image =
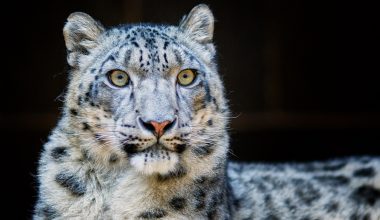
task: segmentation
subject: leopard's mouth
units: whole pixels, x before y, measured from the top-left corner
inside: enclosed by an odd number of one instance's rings
[[[176,169],[179,159],[177,152],[171,150],[162,145],[156,144],[139,151],[135,150],[129,150],[128,156],[130,163],[135,169],[144,174],[150,175],[156,173],[164,175]]]
[[[127,155],[130,157],[134,156],[135,154],[146,153],[155,154],[165,152],[167,152],[164,154],[168,154],[168,152],[177,152],[169,148],[162,144],[155,143],[155,144],[148,146],[143,149],[139,149],[136,145],[132,144],[125,144],[124,147],[124,151],[129,154]]]

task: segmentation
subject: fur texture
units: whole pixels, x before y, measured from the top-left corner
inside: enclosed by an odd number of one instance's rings
[[[64,29],[68,63],[71,67],[70,78],[61,119],[44,146],[38,170],[39,186],[39,198],[35,208],[35,219],[262,219],[379,219],[380,195],[379,159],[364,158],[303,165],[252,165],[227,163],[229,140],[227,131],[229,112],[223,86],[217,71],[214,46],[212,42],[214,26],[213,14],[206,5],[198,5],[176,26],[150,25],[124,25],[107,29],[85,13],[74,13],[69,16]],[[112,84],[108,76],[114,69],[128,73],[129,83],[121,88]],[[187,86],[180,85],[177,81],[178,72],[185,69],[192,69],[196,74],[195,80]],[[170,122],[162,136],[157,136],[150,125],[150,121],[159,122]]]

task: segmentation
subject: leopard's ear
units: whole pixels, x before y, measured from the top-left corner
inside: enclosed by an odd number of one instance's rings
[[[70,66],[74,67],[78,66],[78,61],[80,56],[88,54],[89,49],[96,47],[97,43],[97,39],[105,29],[99,22],[95,21],[92,17],[87,14],[80,12],[76,12],[71,14],[70,14],[64,27],[63,32],[66,46],[67,50],[67,61]]]
[[[207,5],[203,4],[199,4],[192,9],[189,14],[182,19],[179,26],[180,30],[184,32],[189,34],[190,38],[202,44],[211,43],[213,38],[214,26],[214,17],[211,11]]]

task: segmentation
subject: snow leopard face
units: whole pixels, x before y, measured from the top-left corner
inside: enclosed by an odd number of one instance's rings
[[[223,157],[228,146],[217,142],[228,138],[224,131],[228,110],[223,96],[223,87],[217,71],[214,47],[212,43],[213,27],[213,15],[207,6],[201,5],[192,10],[188,16],[183,19],[179,26],[135,25],[127,25],[106,29],[88,15],[83,13],[74,13],[69,17],[64,29],[64,33],[68,55],[68,62],[72,69],[65,110],[70,116],[70,123],[75,127],[83,142],[80,146],[89,158],[100,161],[105,165],[122,164],[147,175],[158,174],[164,177],[168,175],[181,175],[191,169],[192,164],[215,157]]]

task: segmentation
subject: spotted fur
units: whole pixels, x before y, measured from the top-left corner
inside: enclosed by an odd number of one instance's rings
[[[371,219],[376,220],[380,218],[380,177],[379,172],[380,162],[379,158],[360,157],[305,164],[278,164],[274,165],[229,163],[228,171],[228,178],[233,196],[233,216],[240,216],[236,219]]]
[[[229,137],[227,131],[229,112],[223,86],[217,70],[213,41],[214,17],[206,5],[198,5],[176,26],[138,24],[106,28],[85,13],[74,13],[69,16],[64,29],[68,63],[71,67],[70,78],[61,119],[44,146],[38,170],[39,186],[39,197],[35,209],[34,219],[258,219],[379,219],[380,195],[379,159],[373,158],[350,159],[301,165],[263,165],[228,163],[226,159],[229,145]],[[124,87],[118,88],[110,83],[107,74],[116,69],[128,73],[131,81]],[[193,69],[197,74],[195,80],[188,87],[177,84],[177,74],[184,69]],[[150,122],[171,122],[161,137],[154,134]]]

